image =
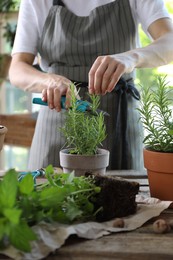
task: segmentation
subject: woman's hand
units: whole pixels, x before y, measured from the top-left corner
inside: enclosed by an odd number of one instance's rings
[[[46,73],[38,70],[34,67],[32,65],[34,61],[35,57],[33,54],[27,53],[18,53],[13,55],[9,73],[11,83],[15,86],[17,86],[25,91],[36,93],[42,93],[42,101],[48,102],[49,108],[58,110],[57,111],[61,111],[61,96],[66,94],[66,107],[70,107],[70,90],[69,85],[70,87],[71,82],[70,80],[62,76],[54,74]]]
[[[52,74],[48,74],[46,75],[46,79],[44,82],[45,87],[42,91],[42,100],[45,102],[47,102],[50,109],[54,109],[58,112],[62,111],[61,110],[61,97],[62,95],[66,95],[66,106],[67,108],[70,107],[70,88],[71,81],[64,77],[59,75]]]
[[[152,43],[142,48],[138,48],[122,53],[113,55],[105,56],[101,56],[97,58],[93,64],[89,73],[89,93],[101,94],[103,95],[107,93],[112,91],[120,78],[124,73],[128,73],[132,72],[136,68],[152,68],[168,64],[173,61],[173,24],[171,18],[163,18],[155,21],[149,26],[148,31],[153,39]]]
[[[135,55],[131,55],[130,51],[125,53],[113,55],[104,56],[100,56],[96,59],[91,68],[89,74],[89,92],[92,94],[98,94],[103,95],[107,93],[112,91],[120,78],[124,73],[128,73],[132,72],[135,66],[135,59],[136,61]]]

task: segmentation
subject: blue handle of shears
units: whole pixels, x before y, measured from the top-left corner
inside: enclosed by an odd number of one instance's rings
[[[90,106],[90,103],[88,101],[78,100],[76,102],[77,106],[77,110],[81,112],[86,112],[88,107]]]
[[[28,172],[20,172],[18,178],[19,183],[29,172],[32,176],[34,181],[35,186],[36,184],[36,178],[39,177],[43,177],[45,174],[45,172],[43,168],[37,170],[36,171]]]
[[[32,102],[33,104],[37,104],[41,105],[48,106],[48,103],[41,100],[43,99],[39,98],[33,98]],[[65,104],[66,98],[67,97],[63,96],[61,98],[61,108],[65,109]]]
[[[76,102],[77,106],[77,110],[82,112],[86,112],[87,108],[91,105],[90,104],[88,101],[78,100]],[[35,104],[43,105],[48,106],[48,103],[41,100],[43,99],[39,98],[33,98],[33,101],[31,101]],[[65,106],[66,98],[67,97],[63,96],[61,98],[61,108],[65,109]]]

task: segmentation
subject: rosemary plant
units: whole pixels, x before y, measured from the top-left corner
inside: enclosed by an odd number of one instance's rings
[[[156,84],[156,88],[152,89],[151,87],[143,88],[141,95],[141,106],[138,110],[140,111],[141,116],[141,120],[143,124],[144,129],[146,130],[146,134],[144,139],[144,143],[148,149],[155,151],[166,152],[173,152],[173,111],[173,89],[171,89],[171,86],[168,86],[168,82],[166,81],[166,77],[158,76]]]
[[[89,95],[90,99],[91,107],[93,113],[87,112],[81,112],[77,109],[78,105],[76,101],[75,85],[71,83],[71,108],[67,112],[64,126],[60,129],[64,136],[66,140],[66,144],[68,148],[71,148],[70,153],[74,154],[87,155],[91,155],[96,154],[99,146],[101,146],[103,141],[106,137],[106,128],[104,120],[104,116],[103,113],[97,113],[97,109],[100,103],[100,97],[97,95]]]

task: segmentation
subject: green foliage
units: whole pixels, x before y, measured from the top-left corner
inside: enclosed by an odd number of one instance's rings
[[[19,9],[20,0],[1,0],[0,5],[0,12],[4,12],[15,11]]]
[[[97,113],[97,109],[100,103],[100,97],[97,95],[89,95],[91,102],[91,107],[92,113],[88,112],[82,112],[77,109],[78,105],[76,101],[75,86],[71,83],[71,107],[66,114],[66,118],[64,126],[60,129],[66,139],[66,143],[67,147],[72,148],[70,152],[71,153],[79,154],[84,155],[92,155],[97,153],[98,146],[102,144],[103,141],[106,137],[106,127],[104,121],[104,117],[103,113]]]
[[[173,8],[172,1],[170,0],[165,0],[165,5],[167,9],[170,14],[173,14]]]
[[[10,45],[11,49],[13,46],[14,40],[16,32],[17,25],[15,24],[16,25],[9,23],[7,23],[3,28],[5,29],[5,33],[3,35],[4,38],[6,38],[6,40]]]
[[[35,186],[31,173],[29,173],[18,183],[18,173],[13,169],[7,172],[4,178],[0,182],[0,246],[2,249],[10,244],[22,251],[28,252],[31,250],[31,246],[30,242],[37,239],[36,235],[30,227],[42,221],[52,222],[57,221],[63,223],[71,223],[77,221],[86,221],[90,219],[94,220],[95,218],[94,206],[92,202],[96,194],[100,192],[100,187],[95,186],[93,177],[75,177],[73,172],[69,174],[55,174],[52,166],[50,164],[46,169],[46,175],[45,182]]]
[[[157,78],[157,83],[155,89],[148,87],[142,89],[141,106],[139,110],[141,115],[141,120],[146,131],[146,135],[144,141],[145,145],[152,150],[164,152],[173,152],[173,120],[172,109],[171,105],[173,104],[171,97],[171,93],[173,89],[168,86],[168,82],[166,81],[166,77],[161,77],[161,76]]]
[[[0,183],[0,195],[1,193],[0,200],[0,242],[1,248],[10,243],[15,246],[19,249],[27,252],[31,250],[30,241],[35,240],[36,236],[33,231],[29,227],[26,220],[23,219],[22,214],[22,209],[18,207],[18,195],[21,196],[22,194],[19,190],[19,184],[17,178],[17,174],[15,170],[9,170],[3,179]]]

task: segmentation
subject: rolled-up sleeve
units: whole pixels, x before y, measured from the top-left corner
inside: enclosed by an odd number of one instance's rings
[[[164,1],[160,0],[136,0],[136,12],[138,21],[142,26],[143,30],[147,33],[148,31],[148,27],[155,21],[162,18],[169,17],[170,17],[170,15],[167,10],[165,6]]]

